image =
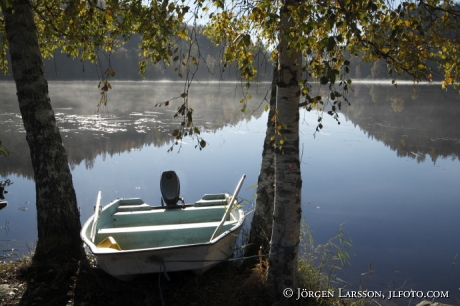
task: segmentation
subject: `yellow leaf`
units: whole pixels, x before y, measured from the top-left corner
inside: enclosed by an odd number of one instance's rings
[[[183,39],[186,38],[187,35],[185,30],[183,29],[179,31],[177,35],[180,36],[178,37]]]

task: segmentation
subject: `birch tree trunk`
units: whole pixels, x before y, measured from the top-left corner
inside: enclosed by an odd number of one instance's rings
[[[281,25],[279,45],[279,60],[280,74],[278,83],[277,104],[277,127],[280,133],[276,133],[275,166],[275,202],[273,220],[273,228],[270,246],[271,246],[267,282],[276,298],[282,298],[282,291],[287,287],[295,288],[297,284],[297,263],[300,234],[301,208],[301,178],[299,156],[299,106],[302,59],[301,52],[289,47],[290,33],[289,27],[293,25],[290,15],[290,7],[294,7],[299,4],[299,0],[286,0],[281,11]]]
[[[269,112],[267,122],[267,129],[263,147],[261,167],[258,179],[258,183],[255,209],[251,225],[250,235],[246,255],[249,256],[258,254],[258,250],[262,247],[263,253],[267,253],[270,249],[269,244],[271,238],[273,217],[274,197],[274,177],[275,173],[274,166],[274,143],[271,139],[275,134],[274,123],[272,120],[275,114],[276,102],[276,95],[278,68],[278,64],[274,68],[271,92],[269,104]]]
[[[79,262],[85,255],[79,233],[81,228],[75,193],[66,154],[56,122],[48,94],[48,85],[44,76],[43,67],[31,5],[29,0],[18,0],[10,1],[0,0],[10,52],[13,74],[16,85],[19,104],[30,152],[34,173],[36,193],[38,239],[33,261],[47,269],[46,265]]]

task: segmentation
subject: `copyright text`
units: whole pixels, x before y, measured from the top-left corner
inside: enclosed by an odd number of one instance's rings
[[[322,291],[315,291],[299,288],[294,289],[288,288],[283,289],[283,297],[290,298],[294,297],[297,300],[304,298],[332,298],[336,297],[341,298],[374,298],[391,300],[389,299],[408,298],[449,298],[449,291],[417,291],[413,290],[403,291],[368,291],[370,290],[356,291],[346,290],[339,288],[337,292],[328,290]]]

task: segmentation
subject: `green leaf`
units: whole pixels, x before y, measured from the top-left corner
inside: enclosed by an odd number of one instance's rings
[[[251,42],[250,36],[251,35],[247,34],[243,36],[243,42],[246,47],[248,47],[249,46]]]

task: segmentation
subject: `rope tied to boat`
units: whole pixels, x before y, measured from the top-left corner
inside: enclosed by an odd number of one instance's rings
[[[291,246],[283,246],[283,245],[270,242],[270,246],[271,245],[278,249],[282,249],[285,251],[282,253],[287,254],[293,251],[298,247],[300,243],[300,238],[297,243],[295,245]],[[271,254],[277,254],[277,252],[275,252]]]
[[[161,282],[161,275],[163,274],[167,281],[170,281],[170,278],[168,274],[167,275],[166,267],[163,260],[158,260],[160,263],[160,272],[158,275],[158,284],[160,295],[161,302],[162,306],[165,306],[165,304],[162,293]]]
[[[164,263],[191,262],[189,263],[195,262],[230,262],[244,260],[249,259],[253,259],[261,257],[268,257],[280,254],[285,254],[291,251],[296,247],[298,246],[300,241],[295,245],[293,246],[280,246],[277,248],[284,249],[283,252],[275,252],[264,254],[248,256],[241,257],[231,258],[220,260],[156,260],[159,262],[164,266]]]

